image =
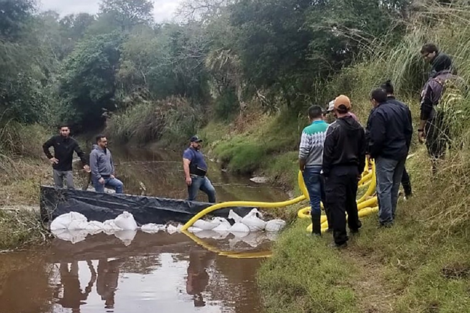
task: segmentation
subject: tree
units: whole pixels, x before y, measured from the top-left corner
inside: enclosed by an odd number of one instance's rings
[[[65,61],[62,71],[62,75],[60,89],[60,94],[65,104],[69,109],[69,118],[72,118],[71,123],[77,126],[78,130],[86,126],[91,128],[99,126],[102,122],[103,109],[111,111],[116,109],[116,104],[114,100],[115,90],[116,92],[115,76],[119,66],[120,51],[123,38],[119,33],[110,34],[87,38],[79,43],[76,48]]]
[[[5,39],[10,40],[17,39],[20,34],[24,29],[28,21],[31,19],[32,15],[31,15],[34,8],[34,0],[0,0],[0,36]]]
[[[153,22],[153,18],[152,14],[153,8],[153,3],[148,0],[103,0],[100,5],[101,15],[106,15],[111,17],[122,30],[129,30],[137,25],[144,24],[149,24]]]

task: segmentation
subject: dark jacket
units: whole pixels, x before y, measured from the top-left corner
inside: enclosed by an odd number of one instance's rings
[[[358,174],[363,172],[365,165],[365,155],[366,145],[364,128],[351,116],[348,116],[338,119],[328,127],[326,138],[324,143],[323,162],[323,176],[328,177],[333,167],[340,166],[355,165],[358,169]]]
[[[90,155],[90,167],[93,178],[99,179],[103,177],[107,178],[115,174],[115,169],[111,152],[109,149],[102,149],[97,145],[93,145],[93,149]]]
[[[403,110],[404,110],[405,114],[408,118],[408,121],[406,130],[405,134],[406,144],[409,150],[411,143],[413,131],[412,120],[411,109],[410,111],[409,106],[402,102],[397,100],[394,96],[387,96],[387,101],[398,106]]]
[[[70,137],[64,137],[60,135],[52,137],[47,141],[43,144],[43,150],[48,159],[54,158],[58,159],[58,164],[53,164],[53,169],[61,171],[72,171],[73,152],[75,151],[81,160],[83,166],[85,166],[87,163],[84,152],[80,148],[78,142],[74,139]],[[52,146],[54,149],[54,157],[49,150]]]
[[[434,106],[438,105],[443,93],[445,80],[452,79],[458,80],[458,77],[454,75],[448,70],[443,70],[433,77],[428,80],[423,88],[421,95],[420,120],[430,120],[434,118],[435,114],[435,110]]]
[[[370,155],[373,158],[383,157],[395,160],[401,160],[407,157],[413,131],[411,121],[409,109],[402,103],[395,100],[392,102],[388,101],[380,104],[373,110],[369,119],[368,130],[370,138],[368,143]]]

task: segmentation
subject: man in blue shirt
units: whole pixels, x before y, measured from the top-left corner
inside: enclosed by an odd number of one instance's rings
[[[195,201],[198,191],[201,190],[208,195],[208,200],[211,204],[216,202],[215,189],[210,181],[207,177],[207,165],[204,159],[204,155],[200,152],[202,140],[195,136],[190,138],[190,146],[183,152],[183,165],[186,183],[188,187],[188,201]]]

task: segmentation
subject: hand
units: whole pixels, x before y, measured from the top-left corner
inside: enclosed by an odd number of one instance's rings
[[[192,178],[190,177],[186,177],[186,184],[189,186],[191,186],[192,182]]]
[[[89,166],[87,165],[86,165],[82,168],[86,171],[84,172],[90,173],[91,171]]]
[[[115,179],[115,176],[114,175],[110,175],[111,180],[112,179]]]
[[[100,178],[99,181],[100,184],[104,185],[105,183],[105,182],[104,178]]]
[[[58,164],[59,160],[54,157],[50,159],[49,159],[52,165],[53,164]]]
[[[418,138],[420,143],[423,144],[425,141],[426,134],[425,134],[424,130],[422,131],[418,131]]]

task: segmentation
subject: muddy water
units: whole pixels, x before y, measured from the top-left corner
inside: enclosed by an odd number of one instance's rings
[[[255,280],[256,271],[263,259],[255,256],[268,256],[275,234],[250,234],[242,239],[231,234],[199,233],[198,237],[182,234],[132,232],[128,234],[97,234],[75,244],[57,239],[47,249],[13,253],[0,253],[0,313],[114,312],[118,313],[141,312],[234,312],[239,313],[264,312]],[[125,183],[126,193],[139,194],[143,192],[148,195],[177,198],[186,198],[180,153],[154,153],[134,151],[115,151],[118,176]],[[277,201],[287,199],[287,195],[277,189],[252,183],[247,178],[232,176],[219,170],[217,164],[211,162],[209,175],[217,191],[218,201],[236,200]],[[201,193],[198,199],[207,200]]]

